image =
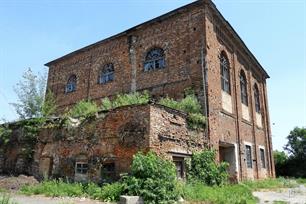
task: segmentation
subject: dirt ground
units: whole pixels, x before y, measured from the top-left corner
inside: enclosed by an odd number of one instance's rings
[[[258,198],[260,199],[259,203],[262,204],[277,203],[277,200],[279,203],[298,204],[306,204],[306,188],[304,185],[300,185],[300,186],[295,188],[279,189],[275,191],[267,191],[253,192],[253,195]]]

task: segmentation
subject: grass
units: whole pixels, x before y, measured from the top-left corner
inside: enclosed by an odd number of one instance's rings
[[[258,200],[252,195],[252,191],[263,189],[271,189],[273,190],[283,188],[291,188],[297,186],[297,183],[306,184],[306,179],[300,179],[294,180],[282,178],[278,178],[276,179],[269,179],[254,181],[246,181],[238,184],[219,186],[209,186],[199,183],[186,183],[188,184],[181,183],[180,187],[180,191],[184,199],[192,203],[199,203],[222,204],[230,203],[235,204],[255,204]],[[118,201],[120,195],[122,191],[122,184],[118,183],[108,184],[104,186],[100,187],[92,183],[88,184],[72,183],[67,183],[61,180],[52,180],[50,181],[46,181],[34,186],[25,186],[21,188],[21,193],[28,195],[39,194],[55,197],[62,197],[66,196],[73,197],[86,197],[103,201]],[[0,200],[0,204],[16,204],[10,201],[5,203]],[[281,203],[280,201],[275,203]]]
[[[6,194],[0,194],[0,204],[19,204],[11,199],[10,195]]]
[[[296,181],[291,179],[287,179],[280,177],[281,178],[272,179],[268,179],[253,181],[246,181],[242,182],[242,185],[244,185],[251,189],[253,191],[259,190],[262,189],[271,189],[286,188],[290,188],[298,186]]]
[[[197,183],[195,184],[188,184],[184,187],[183,191],[183,195],[184,199],[193,202],[200,202],[198,201],[217,204],[233,203],[231,204],[254,204],[258,201],[257,200],[252,194],[251,190],[242,185],[236,184],[238,185],[228,185],[219,187],[217,186],[209,187],[211,186],[206,186],[202,184]]]
[[[31,186],[23,186],[20,191],[22,194],[29,195],[36,195],[40,194],[51,197],[66,197],[64,196],[73,197],[86,197],[103,201],[115,201],[119,200],[119,197],[122,191],[122,185],[119,183],[107,184],[101,187],[93,183],[86,184],[76,183],[67,183],[62,180],[50,180],[48,181],[43,181],[37,185]]]

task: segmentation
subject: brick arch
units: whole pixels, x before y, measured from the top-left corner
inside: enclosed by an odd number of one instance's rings
[[[104,66],[104,65],[112,63],[114,67],[114,74],[116,75],[119,69],[120,70],[121,70],[121,66],[118,60],[113,57],[109,56],[105,56],[100,58],[93,63],[92,68],[94,75],[94,76],[98,81],[99,75],[100,77],[100,72],[101,72]]]
[[[142,65],[145,61],[146,56],[149,51],[155,48],[159,48],[163,49],[166,61],[167,64],[167,57],[168,59],[170,52],[169,54],[169,50],[172,50],[170,49],[169,48],[169,44],[165,42],[161,42],[151,41],[148,43],[147,43],[143,50],[143,51],[140,56],[141,56],[141,60],[140,61]]]

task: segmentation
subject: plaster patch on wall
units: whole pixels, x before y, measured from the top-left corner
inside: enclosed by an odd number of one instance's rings
[[[249,107],[244,104],[242,104],[242,118],[248,121],[250,121],[249,111]]]
[[[223,91],[222,92],[222,108],[226,111],[230,113],[232,113],[232,99],[231,95],[230,95],[227,93]]]
[[[256,125],[261,128],[262,128],[262,118],[261,114],[256,112]]]

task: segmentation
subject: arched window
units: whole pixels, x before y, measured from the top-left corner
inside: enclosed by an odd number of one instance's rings
[[[104,65],[99,76],[99,82],[100,84],[104,84],[108,82],[110,82],[114,80],[114,65],[111,63],[107,63],[109,64]]]
[[[230,84],[230,77],[229,62],[227,57],[225,53],[223,52],[222,52],[220,57],[220,61],[221,77],[221,84],[222,90],[228,93],[229,94],[231,93]]]
[[[248,104],[248,99],[247,86],[247,82],[245,74],[243,70],[241,70],[240,75],[240,81],[241,97],[241,102],[247,106]]]
[[[254,95],[255,105],[255,109],[257,113],[260,113],[261,108],[260,105],[260,101],[259,90],[257,84],[255,84],[254,87]]]
[[[144,65],[144,71],[148,71],[152,70],[161,69],[165,68],[165,61],[164,50],[160,48],[153,48],[155,49],[151,49],[146,55]]]
[[[68,93],[76,91],[77,82],[77,78],[76,75],[72,74],[74,75],[70,75],[70,77],[69,77],[65,88],[65,92]]]

